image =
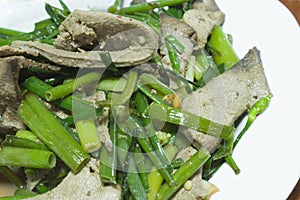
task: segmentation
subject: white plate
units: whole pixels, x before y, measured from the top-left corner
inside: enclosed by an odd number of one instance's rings
[[[279,200],[286,199],[300,176],[300,125],[299,110],[300,94],[299,90],[300,80],[299,58],[300,54],[300,29],[292,15],[278,0],[254,0],[248,1],[230,0],[224,1],[218,0],[218,5],[226,13],[226,20],[224,26],[225,32],[232,34],[234,39],[234,47],[241,58],[251,48],[256,45],[260,50],[267,77],[274,97],[269,108],[256,122],[247,133],[237,147],[233,156],[241,169],[241,173],[237,177],[225,164],[210,181],[221,189],[212,199],[217,200],[237,199],[250,200],[262,200],[266,199]],[[42,0],[0,0],[1,9],[0,16],[0,27],[5,27],[27,31],[32,30],[34,22],[47,16],[44,10]],[[74,0],[64,0],[72,8],[102,8],[112,4],[113,0],[101,0],[97,1],[93,0],[84,1]],[[58,5],[58,1],[49,1],[51,4]]]

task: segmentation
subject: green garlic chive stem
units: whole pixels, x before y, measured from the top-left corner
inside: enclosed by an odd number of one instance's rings
[[[143,114],[145,116],[149,115],[151,119],[156,119],[165,121],[173,124],[182,125],[186,127],[191,128],[204,133],[214,136],[219,137],[226,140],[229,139],[235,129],[231,126],[228,126],[216,123],[205,118],[200,116],[197,116],[191,113],[174,108],[170,106],[158,104],[156,103],[152,103]]]
[[[165,95],[172,94],[173,94],[176,92],[170,88],[166,85],[157,79],[157,78],[150,74],[143,73],[139,78],[139,83],[142,85],[148,85],[154,89]]]
[[[180,71],[180,61],[176,50],[173,46],[172,43],[165,39],[165,43],[168,51],[169,59],[173,69],[176,73],[179,73]]]
[[[201,149],[196,153],[188,160],[177,170],[173,176],[174,180],[177,182],[177,186],[171,187],[167,184],[163,184],[160,189],[158,194],[157,195],[157,200],[164,200],[169,198],[195,173],[196,173],[203,164],[209,159],[210,155],[208,151],[204,149]]]
[[[166,39],[178,52],[178,53],[182,54],[185,50],[185,47],[177,40],[178,39],[173,36],[173,35],[169,35],[165,37],[165,41]]]
[[[47,169],[51,169],[55,167],[56,163],[56,159],[55,154],[49,151],[35,149],[23,148],[14,147],[10,147],[6,146],[8,147],[3,147],[0,151],[0,166],[8,166],[27,167],[32,168]]]
[[[155,1],[144,3],[133,5],[132,6],[123,8],[118,11],[118,13],[123,14],[132,14],[136,12],[144,12],[149,10],[153,10],[155,8],[160,8],[166,6],[171,6],[179,4],[186,2],[189,2],[189,0],[162,0],[158,1]]]
[[[6,166],[0,166],[0,173],[3,175],[12,183],[17,187],[25,186],[25,181],[20,178],[15,172],[8,167]]]
[[[69,95],[70,94],[75,90],[85,85],[95,81],[99,80],[100,76],[100,74],[95,72],[91,72],[77,78],[74,80],[64,84],[59,85],[50,89],[45,93],[47,102],[48,101],[51,101],[59,99]]]
[[[41,141],[52,151],[75,173],[81,170],[81,169],[89,160],[90,155],[83,151],[82,147],[77,143],[57,120],[51,112],[33,95],[29,93],[22,102],[18,109],[18,114],[20,118]]]
[[[208,42],[208,47],[210,50],[212,54],[214,60],[217,66],[222,64],[226,64],[226,69],[229,69],[238,62],[239,62],[239,59],[233,48],[231,44],[231,41],[229,41],[227,36],[223,31],[221,26],[216,26],[213,31]]]
[[[100,149],[101,147],[101,143],[99,135],[93,118],[89,118],[87,119],[80,120],[75,122],[75,126],[79,137],[81,146],[82,146],[85,151],[91,153],[96,151]]]

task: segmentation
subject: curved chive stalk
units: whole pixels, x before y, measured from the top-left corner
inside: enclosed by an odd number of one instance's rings
[[[218,149],[212,156],[212,161],[217,160],[225,157],[231,155],[232,151],[234,138],[234,135],[233,132],[228,140],[223,140],[220,147]]]
[[[69,83],[62,84],[52,88],[47,91],[46,90],[45,96],[47,101],[51,101],[59,99],[69,95],[70,94],[75,90],[85,85],[95,81],[99,80],[100,76],[100,74],[95,72],[91,72],[79,77],[74,80],[67,82]]]
[[[54,154],[52,152],[44,150],[32,149],[27,148],[9,147],[8,146],[3,148],[0,151],[0,166],[9,166],[26,167],[33,168],[46,169],[50,169],[56,166],[56,158]]]
[[[144,12],[149,10],[153,10],[154,8],[158,8],[166,6],[171,6],[179,4],[186,2],[189,2],[189,0],[164,0],[162,1],[155,1],[138,4],[132,5],[133,6],[123,8],[118,11],[119,14],[132,14],[136,12]]]
[[[269,95],[265,97],[258,100],[250,109],[248,113],[248,119],[246,124],[242,131],[239,134],[235,140],[233,144],[233,149],[235,148],[238,143],[245,133],[249,128],[255,120],[258,115],[263,113],[268,107],[272,97],[272,95]]]
[[[149,115],[151,119],[156,119],[166,121],[173,124],[182,125],[186,127],[191,128],[204,133],[224,139],[229,139],[235,129],[232,126],[228,126],[217,123],[211,121],[206,118],[199,116],[197,116],[191,113],[165,105],[158,104],[156,103],[152,103],[143,114],[144,115]]]
[[[226,66],[226,70],[230,68],[238,62],[239,62],[239,59],[237,55],[232,47],[231,43],[227,36],[223,31],[221,26],[216,26],[213,31],[208,42],[208,47],[212,54],[214,60],[217,66],[223,64],[227,65]]]
[[[240,172],[240,169],[239,168],[234,160],[231,155],[227,155],[225,158],[226,163],[228,164],[235,173],[237,176]]]
[[[174,180],[177,182],[177,186],[171,187],[167,184],[163,184],[160,189],[158,194],[157,195],[157,200],[164,200],[170,198],[190,177],[209,159],[210,155],[208,151],[204,149],[201,149],[197,152],[187,161],[177,170],[173,176]]]

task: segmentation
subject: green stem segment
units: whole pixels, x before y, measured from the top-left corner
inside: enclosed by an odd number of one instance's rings
[[[234,160],[231,155],[227,155],[225,158],[226,163],[230,166],[237,176],[240,172],[240,169],[239,168]]]
[[[235,148],[238,143],[245,133],[250,127],[255,120],[258,115],[263,113],[268,107],[270,103],[272,96],[273,95],[269,95],[265,97],[258,100],[250,109],[248,115],[248,119],[246,124],[242,131],[241,131],[236,139],[233,144],[233,149]]]
[[[223,64],[225,64],[227,69],[231,68],[234,65],[238,62],[239,62],[239,59],[232,47],[231,42],[223,31],[221,26],[216,26],[214,29],[208,42],[208,46],[211,51],[214,60],[217,66]]]
[[[194,114],[178,109],[168,106],[155,103],[152,103],[147,109],[144,113],[145,116],[149,115],[151,119],[153,119],[162,120],[173,124],[182,125],[186,127],[191,128],[204,133],[214,136],[219,137],[226,140],[229,139],[233,132],[235,127],[223,125],[209,120],[203,117],[194,115]]]
[[[181,54],[184,52],[185,48],[177,39],[177,37],[176,39],[173,35],[169,35],[165,37],[165,40],[169,42],[177,51]]]
[[[76,115],[76,120],[79,120],[87,118],[91,116],[91,113],[94,113],[95,109],[93,105],[89,102],[83,100],[73,95],[71,95],[67,97],[66,98],[53,101],[52,102],[53,104],[65,109],[74,112],[72,113]],[[44,99],[46,99],[46,92],[49,90],[53,89],[53,87],[34,76],[28,78],[22,83],[22,87]],[[96,111],[97,115],[102,113],[101,112],[98,108]],[[73,109],[73,106],[76,106],[76,109]],[[83,112],[80,111],[85,111]]]
[[[152,169],[154,170],[150,172],[148,176],[149,188],[150,190],[148,194],[148,200],[155,200],[158,192],[164,179],[163,177],[158,170]],[[165,145],[164,149],[167,156],[169,160],[172,160],[175,156],[177,152],[178,148],[175,146],[170,144],[166,146]]]
[[[136,71],[130,71],[127,79],[126,85],[122,93],[120,94],[113,94],[110,100],[99,101],[97,102],[100,106],[103,105],[115,105],[113,106],[125,104],[127,102],[128,102],[136,88],[138,75]]]
[[[96,81],[100,79],[100,74],[96,72],[91,72],[86,74],[64,84],[59,85],[46,91],[45,96],[47,101],[51,101],[59,99],[69,95],[70,94],[75,90],[88,84],[92,82]]]
[[[120,124],[121,126],[125,126],[121,128],[130,135],[130,134],[134,134],[137,138],[137,140],[142,149],[145,151],[153,163],[154,165],[159,171],[164,178],[167,183],[172,186],[176,185],[176,183],[171,175],[171,173],[167,170],[165,165],[162,164],[160,160],[155,153],[153,148],[148,139],[143,127],[138,121],[134,120],[132,116],[129,116],[127,120],[124,124]]]
[[[20,118],[43,143],[51,150],[75,173],[81,170],[81,169],[89,160],[89,156],[76,141],[77,140],[73,139],[63,126],[57,120],[51,112],[33,95],[29,93],[22,102],[18,109],[18,114]]]
[[[123,78],[108,77],[108,78],[101,79],[98,84],[97,89],[104,91],[121,92],[123,92],[124,91],[127,80]]]
[[[75,126],[80,140],[81,145],[85,151],[91,153],[96,151],[100,149],[101,147],[101,143],[99,135],[95,124],[94,119],[90,118],[82,120],[80,120],[75,122]]]
[[[6,137],[4,141],[2,143],[3,146],[17,147],[22,148],[38,149],[43,150],[48,150],[48,148],[42,143],[36,142],[28,139],[15,136],[11,135],[6,135]]]
[[[196,153],[178,169],[173,176],[174,180],[177,182],[177,186],[171,187],[167,184],[163,184],[157,195],[157,200],[164,200],[169,198],[187,181],[193,174],[197,172],[202,165],[209,159],[210,155],[208,151],[204,149],[201,149]]]
[[[101,179],[103,182],[116,184],[116,179],[117,173],[116,168],[117,170],[117,124],[115,120],[114,121],[113,108],[114,110],[113,106],[110,110],[109,119],[109,130],[110,138],[112,142],[112,148],[110,151],[105,147],[102,148],[100,154],[100,175]]]
[[[25,186],[25,182],[12,170],[9,167],[5,166],[0,166],[0,173],[4,175],[7,179],[17,187]]]
[[[111,13],[115,13],[120,9],[122,8],[123,4],[123,0],[115,0],[114,4],[107,9],[108,12]]]
[[[52,152],[43,150],[25,148],[9,147],[5,147],[0,150],[0,166],[8,166],[27,167],[31,168],[48,169],[52,169],[56,164],[56,158],[54,154]]]
[[[176,73],[179,73],[180,72],[181,64],[180,66],[180,61],[176,50],[173,46],[171,42],[165,38],[165,43],[168,51],[169,59],[173,69]]]
[[[14,30],[3,28],[0,27],[0,39],[1,37],[1,36],[10,37],[18,36],[19,35],[24,34],[24,32],[22,32]]]
[[[118,11],[118,13],[123,14],[132,14],[136,12],[144,12],[150,10],[152,10],[156,8],[160,8],[166,6],[171,6],[184,3],[185,2],[189,2],[189,0],[162,0],[158,1],[155,1],[144,3],[133,5],[132,6],[123,8]]]
[[[174,169],[173,168],[162,147],[158,139],[152,123],[151,119],[147,118],[142,118],[142,121],[144,125],[147,136],[153,148],[161,162],[162,163],[163,163],[169,172],[172,173]],[[139,92],[139,93],[136,94],[136,99],[135,97],[136,102],[136,106],[138,111],[141,116],[148,106],[148,100],[146,97],[146,96]]]
[[[144,73],[139,77],[139,83],[142,85],[148,85],[152,88],[156,90],[164,95],[173,94],[176,92],[170,88],[166,85],[160,81],[154,76],[150,74]]]
[[[117,144],[119,149],[118,154],[118,158],[124,172],[126,177],[123,180],[122,186],[123,188],[123,192],[124,192],[126,185],[125,183],[127,182],[127,184],[131,193],[134,197],[136,199],[146,199],[147,196],[141,180],[139,174],[136,172],[139,170],[137,170],[132,157],[131,146],[129,145],[129,141],[125,138],[126,136],[117,139]]]

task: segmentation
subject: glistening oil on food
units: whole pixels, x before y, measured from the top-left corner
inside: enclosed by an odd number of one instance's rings
[[[232,47],[234,37],[223,31],[222,26],[225,22],[225,15],[213,0],[192,1],[184,0],[165,0],[149,2],[133,1],[129,7],[123,7],[123,1],[118,0],[105,12],[94,10],[70,10],[64,2],[60,1],[60,9],[46,3],[45,10],[50,17],[36,23],[34,31],[26,33],[4,28],[0,28],[0,143],[0,172],[17,187],[13,198],[49,199],[208,199],[221,188],[209,181],[223,164],[228,164],[236,175],[241,171],[231,154],[258,115],[263,113],[268,106],[272,96],[264,71],[259,50],[254,45],[243,58],[239,58]],[[248,117],[243,129],[238,132],[236,128],[244,116]]]

